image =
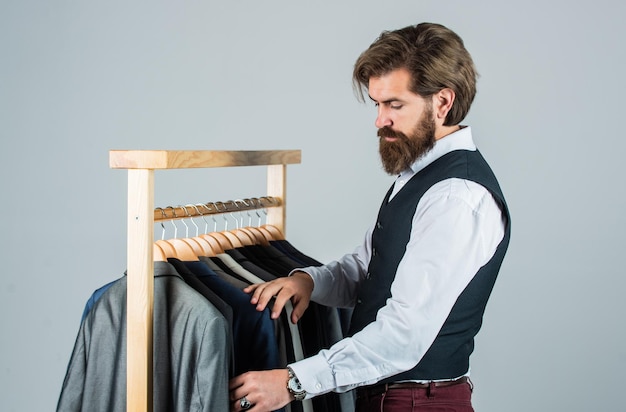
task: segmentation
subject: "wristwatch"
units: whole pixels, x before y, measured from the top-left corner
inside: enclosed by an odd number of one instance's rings
[[[287,383],[287,388],[292,395],[294,396],[295,400],[300,401],[304,400],[307,394],[307,393],[302,387],[300,382],[291,368],[287,367],[288,372],[289,376]]]

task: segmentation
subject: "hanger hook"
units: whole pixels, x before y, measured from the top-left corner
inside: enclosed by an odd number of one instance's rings
[[[243,227],[243,218],[242,218],[240,223],[239,219],[233,214],[235,213],[239,213],[240,215],[241,211],[239,210],[230,212],[230,216],[235,220],[236,229],[241,229],[239,228]],[[240,209],[239,204],[238,206],[236,199],[235,201],[231,201],[236,208],[239,209]]]
[[[259,204],[261,207],[261,211],[262,211],[265,218],[266,224],[267,222],[267,218],[268,214],[267,207],[264,206],[259,198]],[[269,196],[265,196],[261,198],[261,199],[265,199],[267,201],[271,204],[273,203],[273,198]]]
[[[162,221],[160,223],[162,230],[161,236],[161,240],[164,240],[165,238],[165,230],[166,232],[165,226],[162,219]],[[160,210],[161,213],[163,218],[166,219],[167,217],[165,212],[163,208],[159,207],[155,208],[158,210]]]
[[[198,213],[200,214],[202,218],[205,223],[205,227],[204,232],[206,235],[208,232],[208,222],[205,217],[203,213],[198,210]],[[194,205],[197,207],[197,206],[201,206],[206,209],[210,212],[210,208],[205,204],[201,203],[201,204]]]
[[[193,207],[196,211],[197,214],[203,217],[202,213],[200,212],[198,207],[196,206],[198,205],[191,204],[186,205],[189,207]],[[193,217],[190,217],[191,222],[193,223],[196,229],[196,237],[199,236],[199,228],[198,226],[193,219]]]
[[[177,215],[176,214],[175,209],[173,206],[169,206],[165,208],[167,209],[171,209],[172,211],[173,218],[171,221],[174,228],[174,238],[178,238],[177,237],[178,228],[175,223],[175,219],[177,219]]]
[[[223,217],[225,222],[224,227],[224,231],[227,231],[228,229],[228,221],[226,215],[227,210],[228,212],[228,207],[223,203],[225,202],[216,202],[214,203],[213,203],[218,213],[222,214]],[[217,205],[220,204],[224,206],[224,210],[220,212],[219,207],[218,209]]]
[[[262,222],[262,218],[259,212],[259,206],[261,206],[261,202],[260,201],[258,198],[251,198],[250,201],[253,206],[255,214],[257,215],[258,220],[257,227],[260,227]]]
[[[189,236],[189,227],[185,221],[185,219],[181,219],[181,223],[185,226],[185,237],[188,238]],[[186,207],[182,205],[179,205],[180,209],[181,207],[185,213],[185,216],[189,218],[191,218],[191,216]]]
[[[235,200],[234,202],[238,209],[240,207],[238,203],[239,202],[243,203],[246,207],[250,207],[250,205],[245,201],[250,199],[238,199],[240,200]],[[248,217],[248,226],[251,226],[251,216],[249,208],[246,212],[246,213]],[[243,218],[244,220],[243,211],[239,211],[241,223],[241,227],[244,227]]]
[[[219,210],[214,202],[211,202],[206,205],[204,205],[210,213],[211,210],[209,206],[210,205],[212,205],[217,212]],[[213,232],[217,232],[217,221],[214,214],[212,214],[211,217],[214,223],[214,227]]]

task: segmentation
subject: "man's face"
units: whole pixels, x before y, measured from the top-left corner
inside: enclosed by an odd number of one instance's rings
[[[423,98],[409,90],[411,78],[409,72],[404,69],[398,69],[379,77],[370,78],[368,88],[370,97],[378,107],[378,115],[375,123],[378,128],[379,144],[379,150],[385,171],[392,175],[398,174],[407,168],[420,157],[431,149],[435,142],[435,136],[436,126],[433,113],[432,100]]]

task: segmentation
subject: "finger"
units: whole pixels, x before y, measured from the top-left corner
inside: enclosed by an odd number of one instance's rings
[[[269,283],[264,283],[255,285],[250,301],[253,304],[258,304],[260,300],[260,299]],[[257,308],[257,310],[262,310],[265,308],[259,309],[261,308]]]
[[[273,319],[277,319],[280,315],[283,310],[286,303],[290,300],[294,293],[284,288],[276,295],[272,308],[271,317]]]
[[[236,376],[238,377],[232,378],[229,382],[229,391],[231,391],[231,395],[232,395],[232,391],[236,390],[238,388],[243,385],[243,381],[241,378],[241,376]]]
[[[248,286],[243,289],[243,292],[249,294],[253,292],[261,285],[259,284],[253,284]]]
[[[299,319],[300,319],[308,307],[309,303],[309,299],[299,299],[298,301],[294,303],[294,307],[292,312],[291,319],[292,323],[297,323]]]
[[[271,282],[266,284],[262,287],[260,287],[255,291],[254,296],[251,300],[252,303],[256,302],[257,307],[255,308],[259,311],[263,311],[267,306],[274,296],[280,291],[282,287],[277,283]]]
[[[237,395],[232,391],[230,397],[231,405],[231,409],[237,411],[243,411],[241,410],[249,411],[253,411],[255,405],[254,396],[247,391],[237,390]]]
[[[231,403],[231,411],[236,411],[234,412],[243,411],[254,411],[254,405],[246,396],[246,401],[247,399],[249,403],[250,401],[250,406],[246,408],[247,407],[243,407],[247,404],[244,403],[242,407],[242,401],[243,397],[241,397],[232,402]]]

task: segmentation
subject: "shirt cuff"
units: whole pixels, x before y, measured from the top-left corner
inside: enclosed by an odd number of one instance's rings
[[[306,399],[332,391],[336,386],[333,372],[323,357],[319,355],[316,355],[311,357],[301,360],[289,365],[292,369],[300,382],[303,388],[307,393]]]

